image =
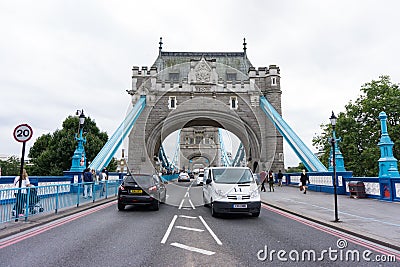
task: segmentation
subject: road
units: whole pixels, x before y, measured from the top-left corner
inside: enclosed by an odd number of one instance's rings
[[[125,211],[117,211],[116,203],[112,202],[36,228],[24,233],[0,241],[0,266],[263,266],[271,264],[275,266],[352,266],[356,265],[369,266],[397,266],[392,262],[380,265],[376,262],[368,262],[361,256],[366,253],[369,259],[375,260],[377,256],[386,257],[387,249],[367,241],[358,239],[273,209],[264,205],[259,218],[243,216],[227,216],[220,218],[213,218],[209,209],[202,206],[201,188],[189,183],[173,183],[168,185],[168,193],[167,204],[162,205],[159,211],[150,211],[144,208],[129,208]],[[345,256],[357,251],[361,257],[358,263],[347,260]],[[302,262],[302,253],[306,259]],[[295,255],[299,255],[298,262]],[[312,256],[315,251],[315,260]]]

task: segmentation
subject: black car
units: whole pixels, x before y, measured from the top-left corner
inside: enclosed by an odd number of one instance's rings
[[[159,203],[164,203],[166,200],[166,188],[161,178],[157,175],[135,174],[125,176],[122,183],[118,189],[118,210],[124,210],[126,205],[146,206],[150,206],[154,210],[159,210]]]

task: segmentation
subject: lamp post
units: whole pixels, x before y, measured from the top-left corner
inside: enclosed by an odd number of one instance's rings
[[[75,138],[78,142],[77,148],[76,149],[72,158],[72,165],[70,171],[74,171],[81,172],[86,168],[86,156],[84,148],[84,144],[86,143],[86,138],[83,137],[83,131],[85,120],[86,118],[82,109],[81,111],[79,110],[76,111],[76,115],[79,115],[79,123],[78,134],[75,134]]]
[[[338,214],[337,195],[337,186],[336,167],[336,138],[335,129],[337,118],[332,110],[332,114],[330,118],[331,123],[332,127],[332,136],[331,140],[332,152],[332,159],[333,173],[333,177],[334,197],[334,204],[335,214],[335,218],[334,222],[339,222]]]

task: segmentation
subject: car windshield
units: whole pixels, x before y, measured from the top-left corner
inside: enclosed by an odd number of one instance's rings
[[[137,184],[142,187],[149,187],[155,185],[154,180],[152,176],[142,175],[135,175],[131,176],[126,176],[124,179],[124,183],[127,184]]]
[[[254,179],[250,171],[251,170],[245,169],[223,168],[219,168],[221,169],[212,169],[213,178],[215,183],[236,184],[242,184],[254,182]]]

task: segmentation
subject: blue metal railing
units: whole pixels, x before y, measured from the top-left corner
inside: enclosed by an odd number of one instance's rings
[[[38,186],[23,188],[10,188],[0,189],[0,199],[1,203],[0,216],[0,224],[18,219],[27,221],[29,217],[36,216],[40,214],[51,213],[56,213],[61,209],[82,205],[86,203],[93,202],[100,199],[105,199],[111,196],[116,196],[118,192],[118,187],[123,180],[117,179],[119,180],[110,180],[88,183],[74,183],[66,182],[43,186]],[[92,198],[84,198],[83,194],[83,187],[85,184],[90,186],[92,189]]]
[[[145,107],[146,103],[146,96],[141,96],[140,98],[133,108],[128,114],[120,125],[114,133],[100,151],[89,166],[90,169],[94,169],[99,172],[104,166],[107,166],[126,137],[132,129],[136,121]]]
[[[260,106],[269,119],[273,122],[275,126],[289,144],[293,150],[308,170],[308,171],[321,172],[326,172],[327,169],[320,161],[315,155],[303,142],[291,128],[282,118],[278,112],[274,108],[267,100],[264,96],[260,96]]]
[[[220,128],[218,128],[219,139],[220,141],[221,159],[222,162],[221,162],[223,166],[232,166],[232,161],[227,154],[225,147],[225,145],[223,140],[223,136],[222,129]]]
[[[178,158],[180,150],[180,138],[181,130],[178,130],[176,145],[176,147],[173,158],[172,163],[171,162],[172,169],[177,170],[178,168],[177,166]]]
[[[245,151],[242,143],[240,143],[240,144],[237,151],[234,159],[232,163],[232,166],[236,167],[240,166],[241,163],[245,157]]]

